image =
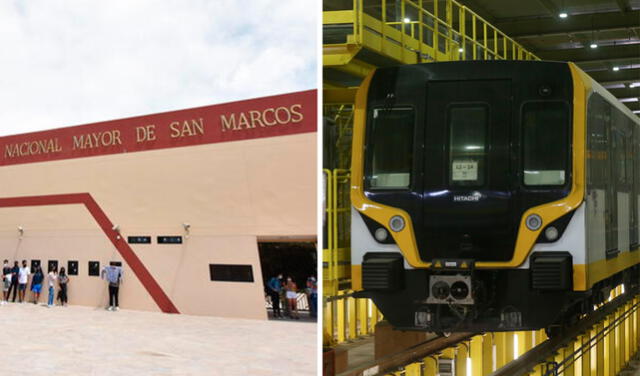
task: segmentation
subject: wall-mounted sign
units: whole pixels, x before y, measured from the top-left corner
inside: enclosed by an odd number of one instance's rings
[[[100,274],[100,265],[99,261],[89,261],[88,264],[88,275],[91,276],[99,276]]]
[[[128,236],[128,243],[131,244],[150,244],[151,242],[151,237],[149,236]]]
[[[182,244],[182,236],[158,236],[157,239],[157,243],[160,244]]]
[[[241,282],[254,282],[254,279],[251,265],[243,265],[221,264],[209,264],[210,272],[210,277],[211,281]]]
[[[316,102],[317,90],[301,92],[163,113],[32,133],[0,137],[0,166],[6,165],[131,152],[270,137],[298,134],[316,131]]]
[[[78,261],[73,260],[69,260],[68,262],[67,273],[69,275],[78,275]]]

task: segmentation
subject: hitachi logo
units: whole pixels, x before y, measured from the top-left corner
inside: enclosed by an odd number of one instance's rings
[[[453,201],[456,202],[477,202],[481,199],[482,195],[479,193],[474,193],[474,194],[463,196],[461,195],[457,196],[453,196]]]

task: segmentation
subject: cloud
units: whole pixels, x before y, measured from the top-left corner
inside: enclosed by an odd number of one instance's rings
[[[300,90],[316,88],[317,31],[318,13],[315,0],[190,1],[158,1],[150,0],[94,2],[77,0],[59,1],[34,0],[26,2],[17,0],[0,2],[0,88],[0,135],[6,135],[238,100]]]

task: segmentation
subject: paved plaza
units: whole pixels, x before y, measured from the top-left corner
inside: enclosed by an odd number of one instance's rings
[[[0,363],[6,369],[26,369],[30,375],[283,375],[316,375],[316,324],[311,322],[252,320],[167,314],[124,310],[113,312],[95,308],[75,306],[47,308],[41,305],[10,303],[0,306],[0,331],[5,342],[0,351]]]

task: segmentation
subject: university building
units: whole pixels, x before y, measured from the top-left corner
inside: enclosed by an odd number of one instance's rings
[[[265,319],[264,279],[277,272],[296,274],[299,287],[303,287],[305,277],[298,271],[282,269],[277,251],[281,250],[290,263],[298,257],[315,262],[316,222],[316,90],[229,103],[5,137],[0,138],[0,257],[41,265],[44,273],[52,266],[65,267],[70,274],[69,303],[98,307],[107,305],[108,295],[105,281],[99,279],[100,270],[111,262],[120,262],[124,270],[124,281],[119,293],[121,308],[177,313]],[[294,248],[304,251],[287,251],[289,243]]]

